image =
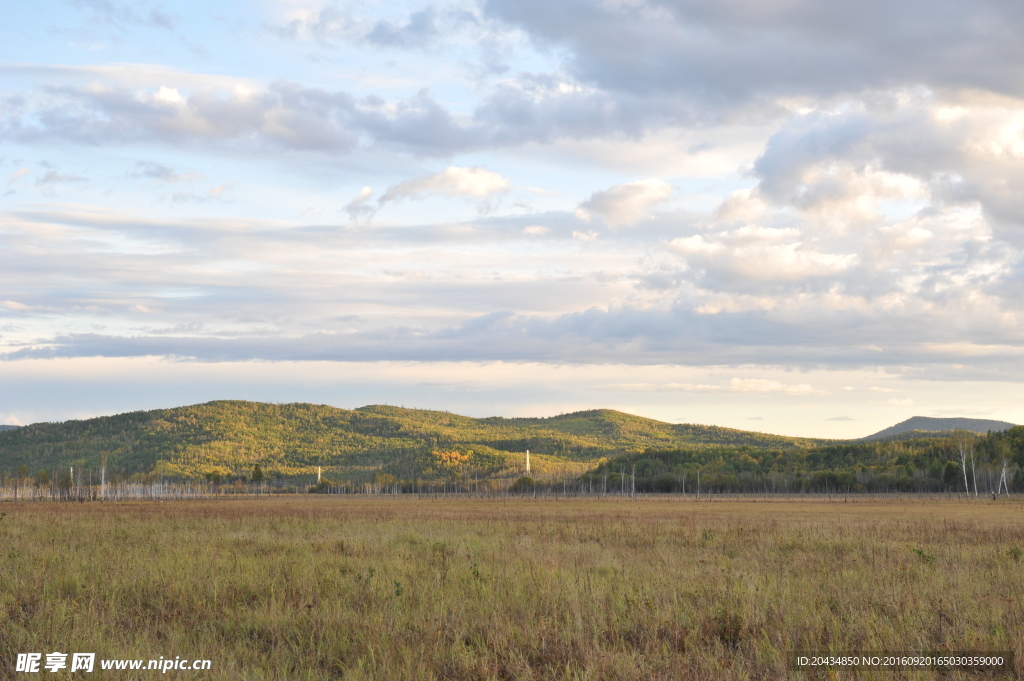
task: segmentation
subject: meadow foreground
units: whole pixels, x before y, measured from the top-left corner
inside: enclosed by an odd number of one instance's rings
[[[853,651],[1011,650],[1021,665],[1024,585],[1024,505],[1016,501],[840,501],[544,500],[433,500],[297,497],[264,500],[63,504],[41,503],[1,504],[0,678],[59,677],[15,673],[17,653],[94,651],[98,658],[199,658],[212,660],[210,671],[95,671],[80,678],[323,679],[733,679],[816,678],[819,673],[789,671],[790,650]],[[935,671],[900,672],[895,678],[932,678]],[[857,678],[894,678],[888,671]],[[978,678],[955,671],[945,678]]]

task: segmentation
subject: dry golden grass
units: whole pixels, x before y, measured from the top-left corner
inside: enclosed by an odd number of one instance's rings
[[[435,500],[295,497],[262,500],[85,504],[3,503],[0,530],[0,678],[15,677],[13,659],[18,652],[96,652],[99,658],[209,657],[211,672],[177,672],[180,677],[220,679],[739,679],[816,678],[788,670],[786,652],[796,649],[843,651],[1012,650],[1021,661],[1024,585],[1024,504],[1007,501],[774,501],[696,502],[689,500]],[[858,678],[933,678],[929,671],[900,676],[859,674]]]

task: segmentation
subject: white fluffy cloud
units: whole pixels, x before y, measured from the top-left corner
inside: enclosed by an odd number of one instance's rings
[[[777,229],[748,226],[730,232],[726,231],[705,236],[699,235],[675,239],[669,243],[669,248],[685,257],[691,268],[716,271],[717,276],[764,282],[775,281],[798,282],[837,274],[851,267],[858,260],[855,254],[822,253],[799,240],[797,231],[792,229]]]
[[[499,174],[479,167],[469,168],[451,166],[436,174],[402,182],[388,189],[378,200],[381,204],[404,198],[416,199],[431,196],[453,197],[464,198],[487,204],[496,196],[506,193],[509,189],[509,181]]]
[[[588,222],[596,217],[603,220],[612,227],[633,225],[648,217],[647,208],[666,201],[674,194],[671,186],[659,179],[647,179],[614,186],[605,190],[594,192],[588,200],[580,204],[576,210],[576,217]]]
[[[875,220],[880,203],[918,200],[940,205],[981,205],[996,226],[1024,226],[1024,205],[1015,189],[1024,177],[1024,100],[963,94],[947,99],[927,92],[901,96],[891,95],[876,109],[860,105],[836,111],[796,117],[774,136],[753,168],[760,180],[757,196],[774,203],[789,205],[826,219]]]

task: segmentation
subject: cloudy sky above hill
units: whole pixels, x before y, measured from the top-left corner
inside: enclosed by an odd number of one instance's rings
[[[794,434],[842,437],[863,435],[914,415],[1024,419],[1024,4],[989,0],[880,2],[721,0],[489,0],[442,3],[276,0],[246,3],[70,1],[8,7],[0,31],[0,380],[0,422],[27,423],[226,398],[322,402],[344,407],[383,402],[485,415],[547,415],[584,408],[612,407],[657,418]]]

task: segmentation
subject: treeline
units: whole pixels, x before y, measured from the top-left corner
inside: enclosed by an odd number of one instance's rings
[[[700,484],[707,490],[734,493],[925,492],[968,492],[982,496],[1002,492],[1024,492],[1024,425],[982,436],[964,431],[943,436],[849,444],[825,444],[809,449],[798,448],[758,450],[747,447],[713,450],[688,447],[632,453],[608,459],[585,477],[587,484],[620,489],[628,484],[643,493],[694,492]]]

